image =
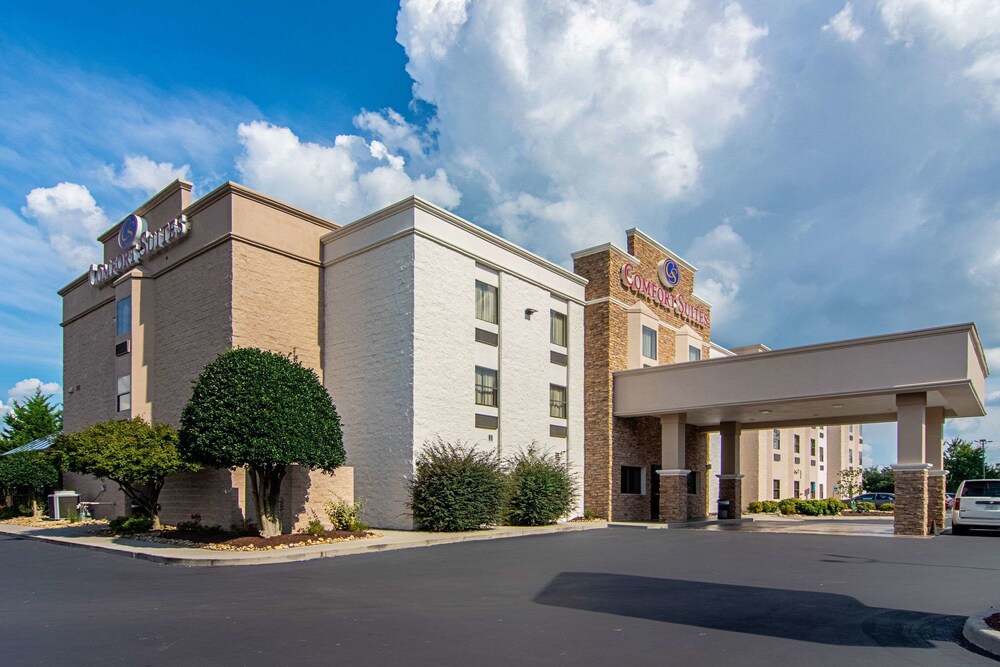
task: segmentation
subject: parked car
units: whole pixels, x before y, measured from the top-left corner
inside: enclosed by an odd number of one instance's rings
[[[964,480],[957,489],[956,496],[952,509],[952,533],[956,535],[967,534],[972,528],[1000,528],[1000,479]]]
[[[945,499],[946,509],[952,509],[954,504],[955,498],[955,494],[949,492],[945,494]]]
[[[876,508],[881,505],[895,502],[895,496],[893,493],[879,492],[870,492],[862,494],[851,499],[851,502],[857,503],[860,502],[869,502],[875,504]]]

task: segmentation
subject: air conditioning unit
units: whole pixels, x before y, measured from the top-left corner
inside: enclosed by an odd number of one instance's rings
[[[62,490],[48,495],[48,511],[50,519],[64,519],[68,517],[71,512],[78,512],[77,506],[80,502],[80,495],[74,491],[70,490]]]

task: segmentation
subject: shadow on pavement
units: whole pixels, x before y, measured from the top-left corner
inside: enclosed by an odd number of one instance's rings
[[[533,600],[538,604],[632,617],[662,622],[841,646],[868,646],[934,648],[932,641],[962,642],[961,633],[966,617],[867,606],[850,596],[835,594],[600,573],[564,572],[556,576]]]

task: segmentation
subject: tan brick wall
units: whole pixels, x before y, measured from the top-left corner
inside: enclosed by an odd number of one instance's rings
[[[63,403],[65,432],[76,432],[93,423],[116,417],[116,386],[114,344],[115,336],[115,305],[112,300],[99,308],[65,325],[63,333],[64,362],[63,369],[64,396]],[[92,289],[89,284],[77,289]]]
[[[354,469],[350,467],[341,467],[331,475],[318,470],[310,471],[300,466],[292,466],[282,485],[282,524],[294,532],[304,530],[312,518],[317,517],[325,526],[329,527],[329,522],[326,512],[326,504],[330,502],[344,501],[350,503],[354,501]]]
[[[649,521],[651,517],[651,503],[650,492],[654,484],[659,484],[659,477],[654,471],[660,468],[661,450],[661,428],[659,419],[655,417],[645,418],[613,419],[613,432],[611,482],[612,516],[615,520],[628,520]],[[620,475],[621,466],[637,466],[644,467],[646,495],[621,494]]]
[[[742,498],[742,480],[738,479],[719,479],[719,500],[730,500],[730,519],[737,519],[741,518],[743,505]]]
[[[234,347],[255,347],[285,354],[294,354],[304,365],[313,369],[322,377],[320,347],[321,302],[320,297],[320,268],[316,266],[237,241],[232,244],[232,272],[234,277],[232,296],[232,341]]]
[[[900,470],[894,470],[895,488],[894,519],[894,533],[904,535],[927,535],[928,476],[926,471]]]
[[[179,426],[182,409],[189,399],[193,382],[205,366],[230,346],[232,338],[231,306],[232,296],[231,246],[224,243],[155,278],[155,322],[153,392],[153,421]]]

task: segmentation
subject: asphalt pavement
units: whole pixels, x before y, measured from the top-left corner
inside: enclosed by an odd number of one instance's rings
[[[174,567],[6,536],[0,537],[0,660],[5,665],[278,665],[341,664],[364,665],[630,665],[962,665],[997,664],[960,637],[965,617],[1000,601],[1000,536],[914,539],[737,531],[611,529],[454,544],[295,563],[221,568]]]

